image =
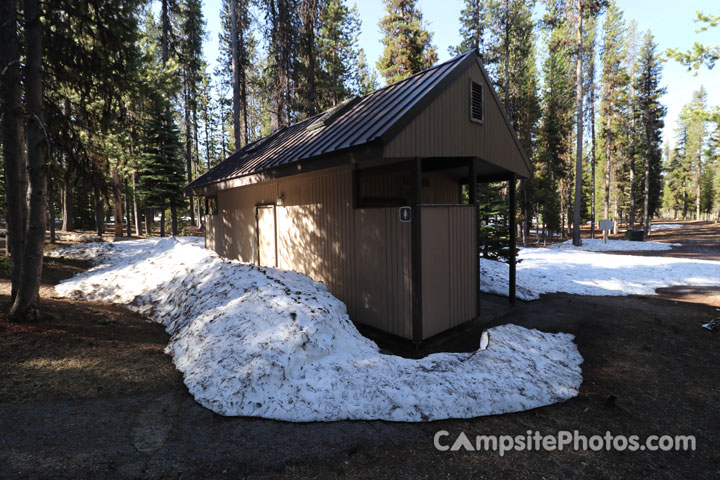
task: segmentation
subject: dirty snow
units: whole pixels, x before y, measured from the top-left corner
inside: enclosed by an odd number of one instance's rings
[[[489,345],[472,353],[438,353],[416,361],[381,353],[375,343],[361,335],[348,318],[344,304],[332,296],[324,285],[298,273],[269,269],[222,259],[198,245],[198,240],[167,238],[72,246],[58,253],[80,258],[98,254],[96,267],[56,286],[59,296],[121,303],[164,325],[171,336],[167,351],[182,374],[188,389],[198,402],[221,415],[242,415],[293,421],[326,421],[348,419],[411,421],[464,418],[524,410],[563,401],[577,395],[582,379],[580,366],[582,359],[570,335],[545,333],[509,324],[489,329]]]
[[[651,231],[656,231],[670,229],[676,229],[681,228],[685,225],[681,224],[652,224],[651,227]]]
[[[606,254],[561,247],[546,248],[521,248],[518,255],[517,274],[517,298],[524,300],[538,299],[541,294],[562,292],[572,294],[598,296],[643,295],[654,295],[657,288],[681,285],[704,286],[720,286],[720,262],[666,257]],[[508,265],[497,261],[481,259],[481,290],[488,293],[508,295]],[[627,242],[645,244],[649,242]]]
[[[646,241],[608,240],[606,244],[602,239],[582,239],[582,246],[574,246],[570,240],[550,246],[552,248],[578,250],[591,251],[658,251],[671,250],[672,247],[681,245],[677,243],[671,243],[650,241]]]

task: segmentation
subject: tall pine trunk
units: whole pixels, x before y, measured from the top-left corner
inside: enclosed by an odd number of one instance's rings
[[[702,170],[701,159],[698,154],[696,161],[696,181],[695,185],[696,209],[696,213],[695,220],[700,220],[701,212],[701,196],[702,174]]]
[[[127,237],[131,237],[132,233],[132,223],[131,212],[132,212],[130,204],[130,194],[128,186],[127,177],[125,177],[123,181],[123,188],[125,200],[126,224],[126,231]]]
[[[635,160],[634,155],[631,151],[630,158],[629,187],[629,208],[628,229],[634,229],[635,225],[635,194],[634,190],[635,178]]]
[[[62,230],[69,232],[74,230],[74,219],[73,200],[71,180],[70,175],[66,173],[64,180],[64,186],[61,193],[62,195]]]
[[[577,127],[576,141],[577,141],[576,164],[574,209],[573,216],[573,230],[572,237],[573,245],[580,246],[582,243],[580,236],[581,210],[582,190],[582,166],[583,144],[583,69],[582,29],[583,25],[582,4],[581,0],[577,0],[577,11],[578,15],[577,34],[577,42],[576,81]]]
[[[105,233],[104,214],[104,207],[103,202],[102,193],[97,185],[97,180],[94,188],[93,199],[94,205],[95,217],[96,231],[97,235],[101,236]]]
[[[0,5],[0,41],[3,45],[0,49],[0,71],[4,72],[0,85],[0,100],[3,106],[2,125],[2,141],[5,176],[7,228],[6,251],[12,255],[11,290],[11,303],[15,299],[20,282],[25,238],[25,228],[27,213],[27,206],[26,202],[27,186],[26,166],[23,143],[24,134],[20,101],[19,43],[17,33],[17,6],[15,0],[4,0]]]
[[[178,223],[177,208],[175,204],[172,204],[170,208],[171,212],[171,236],[178,236]],[[164,236],[164,220],[163,223],[162,232],[161,236]],[[164,215],[164,210],[163,213]],[[191,206],[193,208],[195,208]]]
[[[136,175],[133,171],[132,178],[132,198],[135,227],[136,236],[142,235],[142,225],[138,207],[136,189]]]
[[[194,103],[191,92],[191,84],[192,80],[189,77],[189,71],[185,76],[185,104],[184,109],[185,117],[184,121],[185,125],[185,155],[187,179],[189,184],[192,180],[192,165],[193,145],[191,113],[192,115],[191,102]],[[193,201],[193,196],[189,194],[189,205],[191,225],[195,226],[195,215]],[[176,222],[176,210],[171,210],[171,216],[174,222]]]
[[[154,214],[153,209],[149,208],[145,208],[145,221],[146,237],[151,237],[152,235],[152,230]]]
[[[22,273],[19,287],[9,314],[10,321],[35,321],[38,317],[38,310],[37,306],[42,268],[47,216],[46,201],[46,169],[48,140],[45,135],[43,108],[42,66],[43,50],[43,30],[39,0],[24,0],[26,50],[25,85],[26,110],[28,119],[26,141],[29,209],[27,221],[26,238],[24,247]]]
[[[650,164],[651,150],[652,146],[650,142],[649,134],[647,134],[646,156],[644,164],[644,186],[643,193],[644,197],[643,220],[643,229],[646,236],[650,233],[650,214],[649,207],[650,185]],[[649,127],[646,126],[646,133]]]
[[[594,77],[594,61],[593,59],[590,67],[591,83],[590,101],[591,131],[591,180],[592,184],[591,197],[591,238],[594,238],[594,232],[596,221],[596,141],[595,118],[595,99],[594,94],[595,90]]]
[[[235,145],[237,151],[241,146],[240,106],[240,70],[238,48],[237,8],[238,10],[237,0],[231,0],[230,4],[231,14],[231,60],[233,80],[232,82],[233,90],[233,125]]]
[[[50,240],[51,245],[56,243],[55,218],[56,218],[54,196],[53,180],[50,176],[47,180],[47,203]]]
[[[608,113],[606,124],[605,152],[606,156],[605,160],[604,185],[604,219],[609,219],[610,191],[610,181],[612,164],[611,159],[610,137],[609,139],[610,131],[610,117]]]
[[[120,186],[121,185],[117,168],[115,167],[112,172],[113,205],[114,223],[114,237],[123,237],[123,225],[122,198]]]

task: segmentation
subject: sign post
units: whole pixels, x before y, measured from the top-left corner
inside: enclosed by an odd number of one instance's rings
[[[603,239],[605,244],[607,243],[608,237],[608,233],[612,228],[613,230],[613,221],[608,219],[604,219],[599,222],[599,227],[603,232]]]

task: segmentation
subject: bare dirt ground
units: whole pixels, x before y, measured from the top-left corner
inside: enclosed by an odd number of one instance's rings
[[[88,267],[86,263],[47,259],[43,280],[42,321],[32,325],[13,325],[0,318],[0,478],[340,478],[720,478],[720,429],[719,334],[700,328],[700,324],[720,315],[715,306],[717,289],[665,289],[660,296],[592,297],[556,294],[508,307],[506,299],[490,296],[483,297],[484,321],[429,345],[425,351],[474,351],[483,327],[510,322],[529,327],[573,333],[584,359],[581,395],[564,403],[515,414],[417,424],[357,421],[297,424],[250,418],[229,418],[216,415],[193,402],[168,356],[162,353],[167,337],[162,328],[118,306],[53,298],[52,285]],[[550,434],[573,429],[587,436],[606,433],[633,435],[695,435],[697,451],[663,452],[564,451],[544,452],[508,452],[503,458],[493,452],[437,452],[432,443],[437,430],[447,430],[452,440],[463,430],[471,439],[476,435],[523,435],[529,430]],[[684,245],[666,255],[720,260],[720,225],[691,222],[685,228],[653,234],[651,240],[679,242]],[[7,271],[0,271],[0,301],[7,305]],[[401,346],[386,341],[384,346],[401,350]]]

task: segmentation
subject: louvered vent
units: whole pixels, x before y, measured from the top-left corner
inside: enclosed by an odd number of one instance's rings
[[[471,120],[477,122],[483,122],[483,88],[481,84],[471,81],[470,102],[470,112]]]

